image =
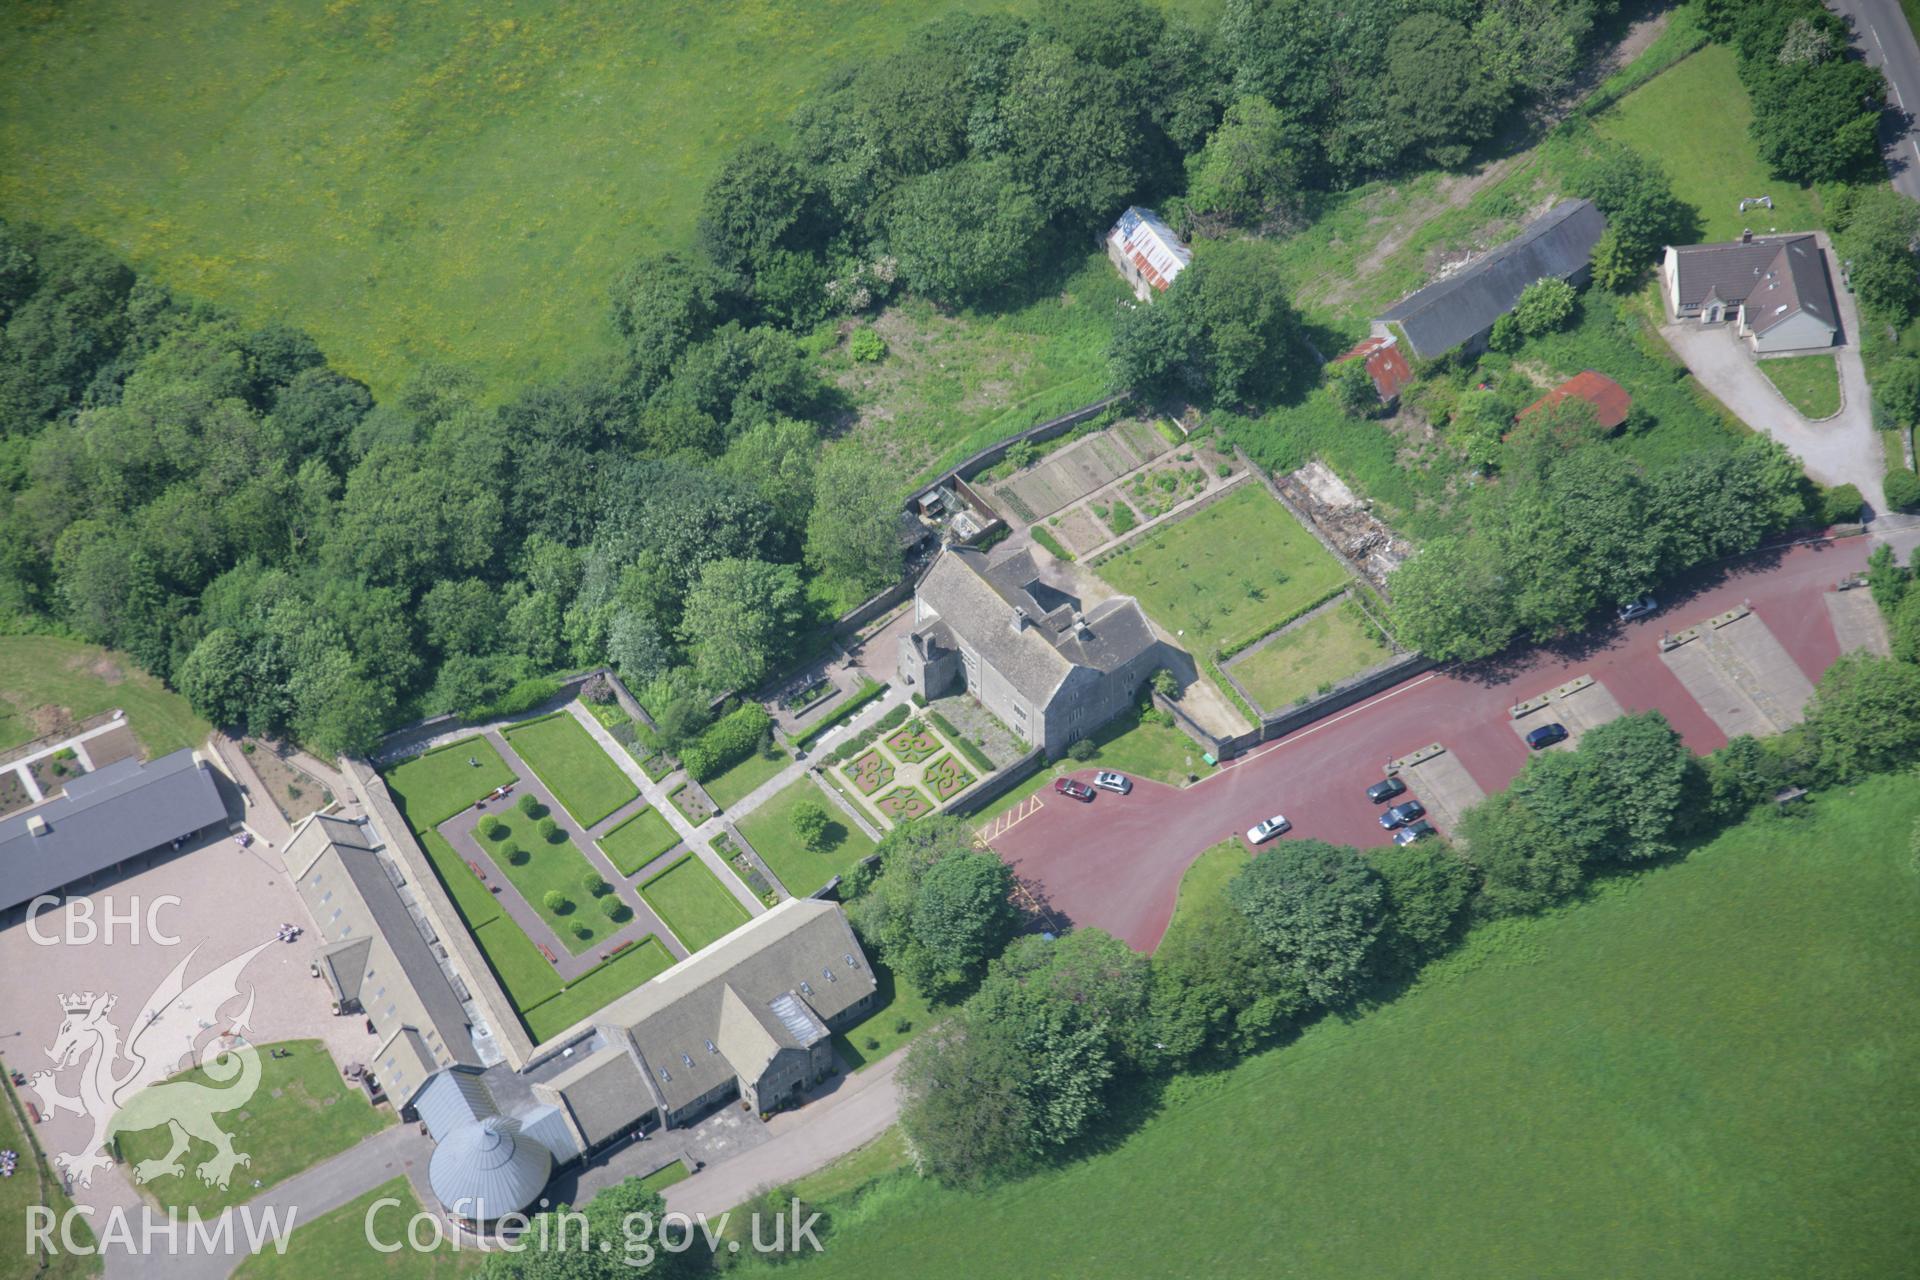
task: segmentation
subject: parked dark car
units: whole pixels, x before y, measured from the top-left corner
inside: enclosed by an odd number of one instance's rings
[[[1553,723],[1540,726],[1528,732],[1525,739],[1529,749],[1540,750],[1567,740],[1570,735],[1566,727],[1560,723]]]
[[[1070,778],[1062,777],[1055,780],[1054,788],[1057,793],[1084,802],[1092,802],[1096,796],[1094,790],[1086,784]]]
[[[1398,777],[1389,777],[1368,787],[1366,793],[1368,799],[1375,804],[1380,804],[1404,793],[1407,789],[1406,783]]]
[[[1410,845],[1425,837],[1437,834],[1432,824],[1424,819],[1414,822],[1394,833],[1393,839],[1395,844],[1399,846]]]
[[[1417,800],[1411,800],[1392,807],[1380,815],[1379,822],[1383,829],[1391,831],[1404,826],[1425,816],[1426,812],[1423,805]]]

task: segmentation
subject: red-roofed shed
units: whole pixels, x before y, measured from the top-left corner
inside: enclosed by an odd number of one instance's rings
[[[1371,378],[1382,403],[1390,403],[1415,379],[1412,370],[1392,337],[1375,336],[1365,340],[1335,359],[1332,363],[1340,363],[1350,359],[1364,358],[1366,370]]]
[[[1555,406],[1570,396],[1583,400],[1591,406],[1600,425],[1607,430],[1617,429],[1627,420],[1631,407],[1631,397],[1617,382],[1592,370],[1586,370],[1565,381],[1515,416],[1521,420],[1540,408]]]

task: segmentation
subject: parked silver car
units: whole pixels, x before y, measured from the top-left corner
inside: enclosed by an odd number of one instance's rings
[[[1290,822],[1282,815],[1276,815],[1257,824],[1246,832],[1248,843],[1256,845],[1283,833],[1290,829]]]
[[[1102,771],[1097,773],[1092,783],[1095,787],[1120,795],[1130,794],[1132,786],[1130,779],[1116,772]]]

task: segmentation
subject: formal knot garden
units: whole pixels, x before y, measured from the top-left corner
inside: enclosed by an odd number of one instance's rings
[[[843,747],[826,769],[831,782],[886,828],[940,811],[980,780],[980,773],[957,746],[926,717],[905,718],[906,707],[895,712],[904,722],[882,723]]]

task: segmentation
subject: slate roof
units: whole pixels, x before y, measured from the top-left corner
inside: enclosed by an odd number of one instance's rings
[[[1835,331],[1840,327],[1825,257],[1812,233],[1755,237],[1750,240],[1674,247],[1675,287],[1680,308],[1692,311],[1715,299],[1729,307],[1746,306],[1748,327],[1761,334],[1790,316],[1804,312]]]
[[[1336,364],[1355,358],[1364,358],[1366,370],[1372,380],[1379,399],[1384,403],[1390,402],[1414,380],[1414,375],[1395,339],[1390,336],[1373,336],[1358,344],[1330,362]]]
[[[1164,291],[1192,261],[1191,250],[1154,211],[1138,206],[1131,206],[1121,216],[1109,233],[1108,242],[1138,269],[1156,291]]]
[[[741,1074],[751,1079],[771,1055],[767,1048],[804,1048],[813,1043],[805,1026],[798,1032],[774,1005],[785,997],[803,1005],[820,1028],[876,989],[871,969],[838,904],[815,899],[789,899],[610,1004],[595,1021],[629,1035],[647,1071],[646,1084],[671,1112]],[[642,1097],[633,1097],[628,1119],[637,1117],[647,1104]],[[735,1051],[749,1060],[729,1061]]]
[[[1111,597],[1084,617],[1084,628],[1077,626],[1072,607],[1040,582],[1033,556],[1024,550],[994,564],[980,550],[950,546],[938,557],[915,591],[922,606],[937,616],[916,628],[916,635],[966,644],[1037,708],[1045,708],[1076,665],[1102,672],[1118,668],[1157,641],[1144,613],[1131,597]],[[1017,616],[1024,615],[1026,625],[1015,629]]]
[[[1618,427],[1626,421],[1631,408],[1631,398],[1624,388],[1610,378],[1588,369],[1563,382],[1515,416],[1522,419],[1542,408],[1555,406],[1568,397],[1579,398],[1592,406],[1597,420],[1602,427],[1610,430]]]
[[[0,910],[7,909],[179,838],[227,821],[227,812],[210,768],[194,749],[187,748],[143,764],[130,756],[68,782],[62,795],[0,821]]]
[[[1542,278],[1568,279],[1588,265],[1592,250],[1605,228],[1604,216],[1587,200],[1564,200],[1527,226],[1518,236],[1456,270],[1453,274],[1412,294],[1381,315],[1380,321],[1398,324],[1417,357],[1437,357],[1484,334],[1499,317],[1512,309],[1527,286]]]
[[[535,1089],[537,1098],[558,1098],[573,1117],[588,1147],[593,1147],[625,1131],[655,1105],[651,1090],[631,1054],[622,1046],[604,1047]]]
[[[438,1142],[459,1127],[498,1113],[497,1105],[480,1073],[470,1069],[454,1068],[436,1073],[419,1093],[414,1105],[434,1140]]]
[[[380,855],[377,841],[366,825],[316,813],[298,828],[284,851],[284,861],[326,947],[322,949],[323,968],[336,992],[354,991],[380,1038],[378,1048],[368,1059],[396,1106],[406,1105],[440,1069],[455,1063],[479,1066],[463,1005],[400,891],[405,879]],[[349,965],[365,965],[356,972],[341,973]]]

